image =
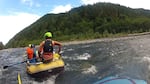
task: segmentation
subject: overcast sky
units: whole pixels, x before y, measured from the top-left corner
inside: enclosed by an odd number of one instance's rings
[[[149,9],[150,11],[150,4],[149,6],[150,1],[148,0],[0,0],[0,36],[0,41],[1,41],[5,44],[15,35],[20,31],[31,24],[44,15],[48,13],[60,13],[68,11],[72,8],[78,7],[82,5],[92,4],[98,2],[107,2],[116,3],[127,7],[136,8],[140,8]]]

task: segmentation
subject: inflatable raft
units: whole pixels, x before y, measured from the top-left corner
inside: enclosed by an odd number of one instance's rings
[[[147,84],[147,82],[143,80],[133,79],[125,77],[124,77],[110,76],[112,77],[107,77],[101,80],[100,80],[93,84]]]
[[[39,74],[45,72],[49,72],[47,73],[51,72],[55,72],[56,70],[56,72],[61,71],[65,68],[64,67],[65,64],[63,60],[59,54],[55,53],[53,57],[54,57],[52,62],[46,63],[41,62],[35,63],[31,63],[26,65],[27,73],[31,75]]]

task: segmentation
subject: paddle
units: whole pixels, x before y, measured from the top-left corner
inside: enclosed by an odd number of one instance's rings
[[[7,67],[11,67],[15,65],[20,64],[27,62],[27,60],[24,61],[20,62],[10,65],[2,67],[4,68],[3,69],[9,68]]]
[[[2,68],[5,69],[9,67],[13,67],[12,66],[24,63],[28,61],[29,60],[24,60],[26,61],[19,62],[11,65],[5,66]],[[61,56],[62,53],[57,53]]]
[[[6,66],[3,67],[3,69],[5,69],[9,67],[13,67],[12,66],[24,63],[28,61],[31,61],[33,59],[29,59],[21,62],[20,62],[13,64]],[[32,58],[34,59],[36,58]]]
[[[22,82],[20,74],[18,72],[18,84],[22,84]]]

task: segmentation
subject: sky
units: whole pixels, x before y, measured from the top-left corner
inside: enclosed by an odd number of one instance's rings
[[[108,2],[122,5],[127,7],[134,8],[142,8],[150,10],[150,4],[149,6],[150,1],[148,0],[0,0],[0,42],[3,42],[4,45],[19,32],[33,23],[43,16],[48,13],[55,13],[53,14],[63,13],[68,11],[72,9],[73,8],[78,7],[82,5],[93,4],[99,2]]]

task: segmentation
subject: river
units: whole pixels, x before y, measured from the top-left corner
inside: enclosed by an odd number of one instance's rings
[[[43,79],[38,79],[38,80],[27,75],[26,71],[25,64],[20,64],[10,67],[6,68],[8,69],[3,69],[3,66],[13,64],[18,62],[22,62],[24,59],[25,52],[25,48],[17,48],[5,49],[0,51],[0,66],[1,64],[0,73],[0,84],[17,84],[17,74],[20,73],[22,82],[22,84],[91,84],[105,77],[110,76],[122,76],[149,81],[150,80],[150,76],[149,72],[150,68],[150,35],[140,35],[142,36],[126,37],[122,37],[122,39],[114,38],[109,39],[105,40],[98,40],[87,42],[83,42],[74,44],[64,45],[62,51],[62,57],[64,60],[66,65],[65,66],[65,70],[62,74],[58,75],[52,75],[47,78]]]

